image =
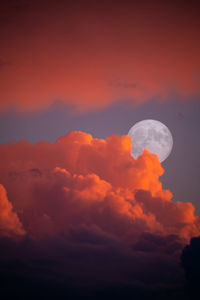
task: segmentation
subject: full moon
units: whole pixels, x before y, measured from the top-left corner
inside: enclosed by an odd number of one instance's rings
[[[172,149],[173,145],[173,140],[172,135],[168,127],[159,121],[155,120],[149,120],[145,120],[138,122],[129,130],[128,135],[132,141],[132,156],[136,159],[142,153],[143,149],[148,149],[152,153],[156,154],[162,163],[169,155]]]

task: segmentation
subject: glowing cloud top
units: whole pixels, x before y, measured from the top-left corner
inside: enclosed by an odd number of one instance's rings
[[[93,138],[90,134],[79,132],[71,132],[61,138],[54,144],[43,142],[33,145],[26,141],[13,144],[5,144],[0,146],[0,156],[2,161],[0,168],[0,181],[5,188],[1,187],[0,221],[3,225],[1,235],[5,235],[9,232],[18,235],[26,234],[36,238],[47,234],[54,235],[73,225],[84,224],[88,226],[95,225],[103,231],[130,242],[137,239],[143,232],[156,233],[163,235],[174,234],[182,238],[186,239],[199,234],[199,217],[194,215],[194,207],[191,203],[171,202],[172,195],[170,191],[162,189],[162,185],[158,178],[164,171],[156,155],[146,151],[136,160],[131,156],[131,139],[127,136],[121,136],[113,135],[105,140]],[[11,206],[7,201],[4,188],[7,190],[9,199],[18,215],[11,212]],[[5,210],[10,212],[5,214]]]

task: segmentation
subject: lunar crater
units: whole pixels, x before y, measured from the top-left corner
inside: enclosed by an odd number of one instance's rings
[[[132,141],[132,156],[136,159],[141,154],[144,149],[148,149],[151,152],[158,155],[160,162],[163,162],[169,155],[172,149],[173,145],[173,139],[170,130],[164,124],[159,121],[153,120],[144,120],[137,123],[129,130],[128,134]]]

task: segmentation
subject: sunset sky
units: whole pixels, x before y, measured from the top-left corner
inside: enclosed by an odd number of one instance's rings
[[[200,224],[199,182],[200,174],[200,101],[200,29],[199,6],[196,1],[113,1],[11,0],[1,2],[0,7],[0,204],[0,277],[3,284],[0,291],[4,296],[20,296],[31,299],[39,295],[52,299],[72,299],[86,296],[91,299],[186,299],[188,292],[191,296],[196,286],[187,289],[187,260],[199,244]],[[153,119],[163,122],[173,135],[173,148],[169,157],[161,164],[157,156],[146,149],[136,161],[131,155],[132,141],[126,134],[137,121]],[[197,242],[190,245],[190,239],[196,237]],[[188,244],[191,250],[182,251]]]

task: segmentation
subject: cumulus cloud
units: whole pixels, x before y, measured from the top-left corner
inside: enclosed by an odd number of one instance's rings
[[[0,28],[1,47],[0,52],[1,61],[10,63],[4,65],[0,72],[0,110],[14,106],[21,110],[30,110],[49,106],[53,101],[60,99],[67,103],[71,103],[79,110],[104,107],[122,99],[129,99],[135,104],[140,104],[156,96],[161,100],[166,100],[172,95],[177,94],[184,99],[199,94],[199,54],[200,48],[198,27],[199,23],[198,8],[194,2],[182,1],[180,6],[173,1],[159,3],[155,1],[140,3],[136,1],[116,1],[114,6],[112,1],[102,1],[98,3],[91,1],[76,1],[76,3],[69,1],[48,1],[44,0],[27,3],[16,1],[1,3]]]
[[[199,217],[194,215],[194,207],[190,202],[186,203],[172,201],[172,193],[168,190],[163,190],[162,185],[159,178],[164,172],[157,156],[145,150],[136,161],[131,155],[131,139],[127,136],[110,136],[106,140],[93,138],[90,134],[79,132],[71,132],[57,140],[55,144],[41,142],[33,145],[25,141],[14,144],[5,144],[0,146],[0,155],[2,159],[0,170],[0,180],[7,190],[10,200],[15,208],[19,213],[20,219],[29,236],[36,238],[48,235],[56,235],[72,226],[84,225],[89,226],[95,226],[104,232],[125,241],[129,244],[135,242],[144,231],[165,236],[173,234],[187,240],[192,236],[196,236],[200,233],[199,228]]]
[[[14,237],[14,238],[25,235],[25,232],[21,223],[17,215],[13,210],[13,206],[12,205],[8,200],[5,188],[0,184],[0,236],[3,237]]]
[[[164,171],[157,156],[146,150],[135,160],[131,155],[131,139],[127,136],[112,135],[105,140],[93,138],[90,134],[79,132],[70,132],[52,144],[43,141],[35,144],[24,141],[0,145],[0,155],[1,159],[0,172],[0,240],[1,255],[0,260],[0,276],[3,282],[2,293],[11,296],[19,296],[26,299],[28,292],[34,298],[39,295],[49,299],[57,297],[64,298],[77,298],[84,297],[90,299],[132,298],[133,293],[136,299],[177,299],[177,295],[184,299],[183,279],[184,275],[179,259],[183,247],[191,237],[200,235],[200,218],[194,214],[194,206],[190,203],[172,200],[173,194],[168,190],[164,190],[159,179]]]

